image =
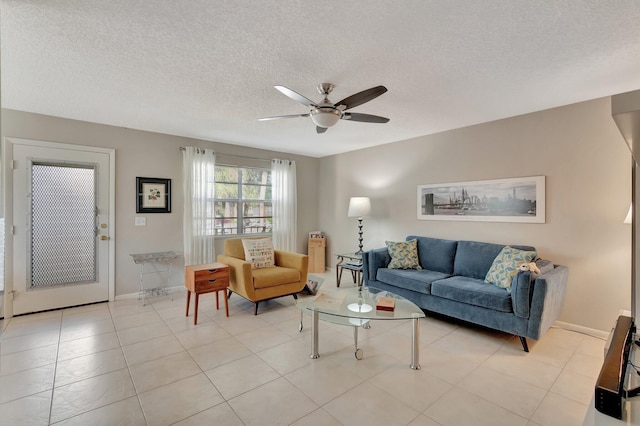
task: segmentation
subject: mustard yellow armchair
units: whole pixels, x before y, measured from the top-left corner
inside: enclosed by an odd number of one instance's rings
[[[297,299],[297,295],[305,286],[307,278],[308,266],[308,255],[275,250],[275,267],[269,267],[257,269],[251,269],[251,264],[245,260],[243,244],[240,238],[224,240],[224,254],[216,256],[219,262],[229,265],[229,297],[232,291],[254,303],[254,315],[257,315],[259,302],[284,296],[291,295]]]

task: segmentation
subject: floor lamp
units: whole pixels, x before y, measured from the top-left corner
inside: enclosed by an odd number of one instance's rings
[[[368,216],[371,212],[371,205],[369,197],[351,197],[350,199],[348,211],[348,217],[358,217],[359,239],[359,250],[354,254],[361,254],[363,251],[363,243],[362,245],[363,237],[362,224],[363,216]]]

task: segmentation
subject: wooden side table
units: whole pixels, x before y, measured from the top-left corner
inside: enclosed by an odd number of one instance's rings
[[[227,290],[229,283],[229,266],[222,263],[216,262],[209,264],[185,266],[185,285],[187,289],[186,310],[186,317],[189,313],[189,309],[191,293],[195,293],[195,302],[194,325],[197,325],[199,295],[205,293],[216,292],[216,309],[219,309],[218,291],[223,291],[225,302],[226,316],[229,316]]]
[[[325,253],[327,238],[311,238],[311,236],[308,240],[308,252],[309,260],[308,271],[314,273],[321,273],[325,272]]]

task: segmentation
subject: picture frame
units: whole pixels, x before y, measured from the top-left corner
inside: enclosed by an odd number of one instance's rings
[[[143,177],[136,177],[136,213],[171,213],[171,179]]]
[[[417,219],[422,220],[505,222],[545,223],[545,176],[525,177],[488,180],[417,185]]]

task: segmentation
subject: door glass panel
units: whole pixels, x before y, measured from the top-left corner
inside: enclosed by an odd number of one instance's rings
[[[44,163],[33,162],[31,169],[31,203],[30,276],[31,289],[75,283],[96,282],[96,214],[95,177],[96,171],[94,166]]]

